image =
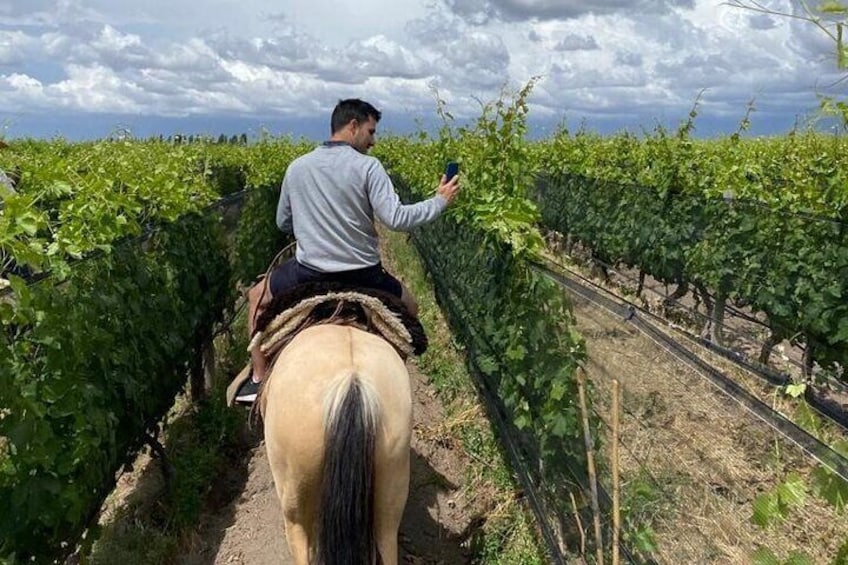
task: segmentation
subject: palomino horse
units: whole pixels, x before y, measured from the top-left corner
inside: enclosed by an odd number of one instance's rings
[[[398,530],[408,495],[412,417],[410,381],[404,361],[389,341],[356,327],[331,323],[314,325],[298,332],[280,352],[257,401],[263,417],[267,454],[284,516],[286,537],[296,565],[340,565],[396,564],[398,560]]]

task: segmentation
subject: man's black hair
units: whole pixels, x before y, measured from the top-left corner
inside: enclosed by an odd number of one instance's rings
[[[334,134],[352,120],[356,120],[360,122],[367,122],[369,117],[373,117],[376,123],[380,121],[381,113],[373,105],[359,99],[347,99],[340,100],[334,109],[331,118],[331,134]]]

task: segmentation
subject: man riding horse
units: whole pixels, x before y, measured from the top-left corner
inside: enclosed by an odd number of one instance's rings
[[[257,402],[263,421],[267,456],[282,509],[288,543],[296,565],[398,565],[397,536],[409,489],[412,398],[405,357],[422,352],[427,340],[417,319],[417,303],[407,288],[381,266],[375,218],[393,230],[408,230],[437,218],[454,198],[459,188],[457,178],[442,177],[434,197],[414,205],[403,205],[381,163],[366,154],[373,145],[380,112],[363,100],[341,100],[332,113],[330,140],[289,164],[282,185],[276,220],[281,230],[294,232],[297,253],[248,291],[252,373],[236,396],[238,402]],[[276,359],[269,370],[266,355]]]
[[[418,306],[410,290],[381,266],[375,218],[392,230],[406,231],[436,219],[454,199],[459,188],[458,176],[449,180],[443,175],[433,197],[411,205],[402,204],[388,175],[379,160],[367,154],[375,143],[376,127],[382,115],[373,105],[358,99],[345,99],[336,105],[331,118],[331,137],[311,152],[294,160],[285,173],[276,214],[277,225],[282,231],[293,233],[297,242],[296,255],[273,269],[271,273],[248,291],[249,311],[248,332],[253,337],[257,319],[275,296],[300,284],[319,282],[336,282],[384,291],[399,297],[413,316],[417,315]],[[251,348],[252,376],[241,385],[235,398],[237,402],[251,403],[255,400],[258,389],[267,372],[267,360],[259,347]]]

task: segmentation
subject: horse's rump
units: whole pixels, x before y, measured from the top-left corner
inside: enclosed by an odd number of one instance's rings
[[[281,352],[269,375],[258,402],[265,422],[265,437],[269,460],[286,519],[287,536],[295,554],[291,533],[302,529],[316,563],[325,565],[372,563],[379,547],[385,563],[396,563],[396,551],[387,540],[396,536],[408,489],[408,463],[411,432],[411,393],[408,374],[403,360],[392,346],[379,337],[356,328],[332,325],[317,325],[299,332]],[[395,532],[381,535],[381,529]]]

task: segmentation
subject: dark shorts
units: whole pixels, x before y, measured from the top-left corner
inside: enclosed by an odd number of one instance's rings
[[[330,273],[324,273],[310,268],[299,263],[292,257],[273,270],[270,276],[269,285],[272,296],[277,296],[280,292],[294,287],[300,284],[318,282],[336,282],[381,290],[399,297],[402,297],[402,285],[397,279],[383,269],[381,264],[361,269]]]

